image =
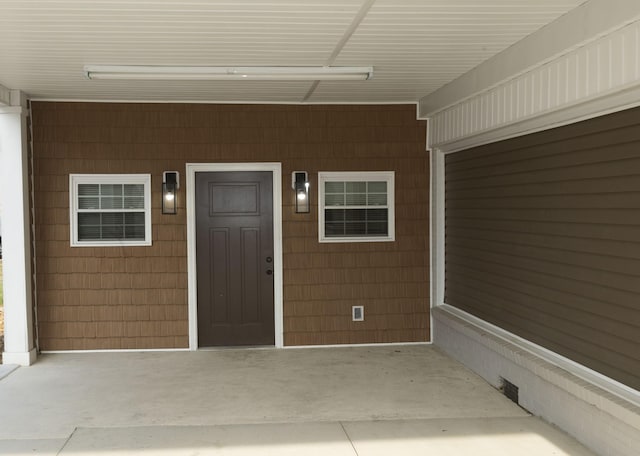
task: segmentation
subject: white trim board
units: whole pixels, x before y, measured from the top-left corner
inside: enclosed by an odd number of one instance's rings
[[[444,108],[423,114],[429,117],[430,123],[429,147],[437,147],[447,152],[468,148],[511,137],[576,121],[603,112],[621,110],[640,102],[640,19],[632,22],[626,22],[604,34],[589,40],[547,61],[543,61],[492,86],[487,87]]]
[[[431,172],[430,176],[431,180],[430,209],[430,228],[431,232],[430,239],[430,262],[431,308],[435,307],[438,303],[444,302],[445,280],[445,163],[445,156],[439,149],[432,149],[430,166]]]
[[[431,340],[426,342],[407,342],[385,343],[375,343],[353,344],[339,344],[317,345],[298,345],[286,346],[282,348],[289,349],[312,349],[319,348],[317,349],[336,348],[342,348],[365,347],[388,347],[425,345],[432,345],[433,343]]]
[[[282,224],[282,178],[281,163],[186,163],[187,225],[187,252],[188,274],[188,304],[189,326],[189,349],[193,351],[198,349],[197,300],[196,228],[195,193],[195,178],[197,172],[267,171],[272,172],[273,180],[273,224],[274,246],[274,262],[273,266],[274,278],[274,313],[275,347],[282,348],[284,344],[283,327],[283,263]]]
[[[39,352],[42,354],[79,354],[110,353],[131,353],[154,352],[179,352],[190,351],[190,348],[165,348],[163,349],[110,349],[88,350],[48,350]]]
[[[403,105],[407,105],[416,106],[416,114],[418,111],[418,103],[414,100],[382,101],[359,101],[355,102],[341,101],[304,101],[300,102],[292,101],[282,101],[222,100],[194,100],[184,99],[180,100],[162,99],[122,99],[62,98],[55,98],[33,97],[28,100],[38,102],[57,102],[80,103],[122,103],[145,104],[204,104],[227,105],[280,105],[303,106],[311,105],[318,106],[326,105],[331,106],[341,105],[350,106],[361,106],[386,105],[390,106]],[[416,118],[420,120],[425,120],[417,116]]]

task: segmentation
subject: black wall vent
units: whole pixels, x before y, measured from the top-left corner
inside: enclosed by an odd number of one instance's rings
[[[501,390],[505,396],[515,403],[519,405],[519,389],[516,385],[505,379],[501,377]]]

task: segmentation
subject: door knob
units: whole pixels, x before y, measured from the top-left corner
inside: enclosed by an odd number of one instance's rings
[[[273,273],[273,271],[271,270],[267,270],[266,273],[268,275],[272,275]]]

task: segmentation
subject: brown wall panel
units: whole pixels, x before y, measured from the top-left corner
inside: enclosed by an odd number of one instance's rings
[[[446,159],[446,302],[469,312],[639,390],[640,388],[640,111],[635,109],[450,155]]]
[[[178,216],[162,215],[160,184],[163,170],[179,170],[184,180],[186,162],[281,162],[283,175],[284,326],[287,345],[429,341],[429,249],[429,158],[425,150],[426,124],[415,119],[415,106],[276,106],[33,102],[35,208],[39,337],[42,350],[188,347],[185,187],[180,190]],[[69,244],[69,173],[152,173],[152,247],[71,248]],[[317,211],[317,171],[356,171],[392,170],[396,172],[396,243],[318,244]],[[294,214],[290,175],[294,169],[311,173],[311,214]],[[351,305],[365,305],[365,322],[351,322]]]

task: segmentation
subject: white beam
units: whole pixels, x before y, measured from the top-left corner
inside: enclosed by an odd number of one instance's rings
[[[27,123],[27,109],[25,96],[17,91],[12,91],[11,97],[14,101],[13,106],[5,108],[0,107],[0,194],[3,198],[2,211],[3,276],[5,333],[3,359],[4,364],[31,365],[35,360],[36,354],[34,346],[32,285],[31,272],[31,242],[29,212],[29,205]]]
[[[640,2],[636,0],[591,0],[586,2],[544,27],[479,65],[460,77],[420,100],[419,105],[419,118],[427,118],[431,114],[530,69],[534,66],[551,59],[601,35],[606,34],[626,23],[632,22],[640,16]]]

